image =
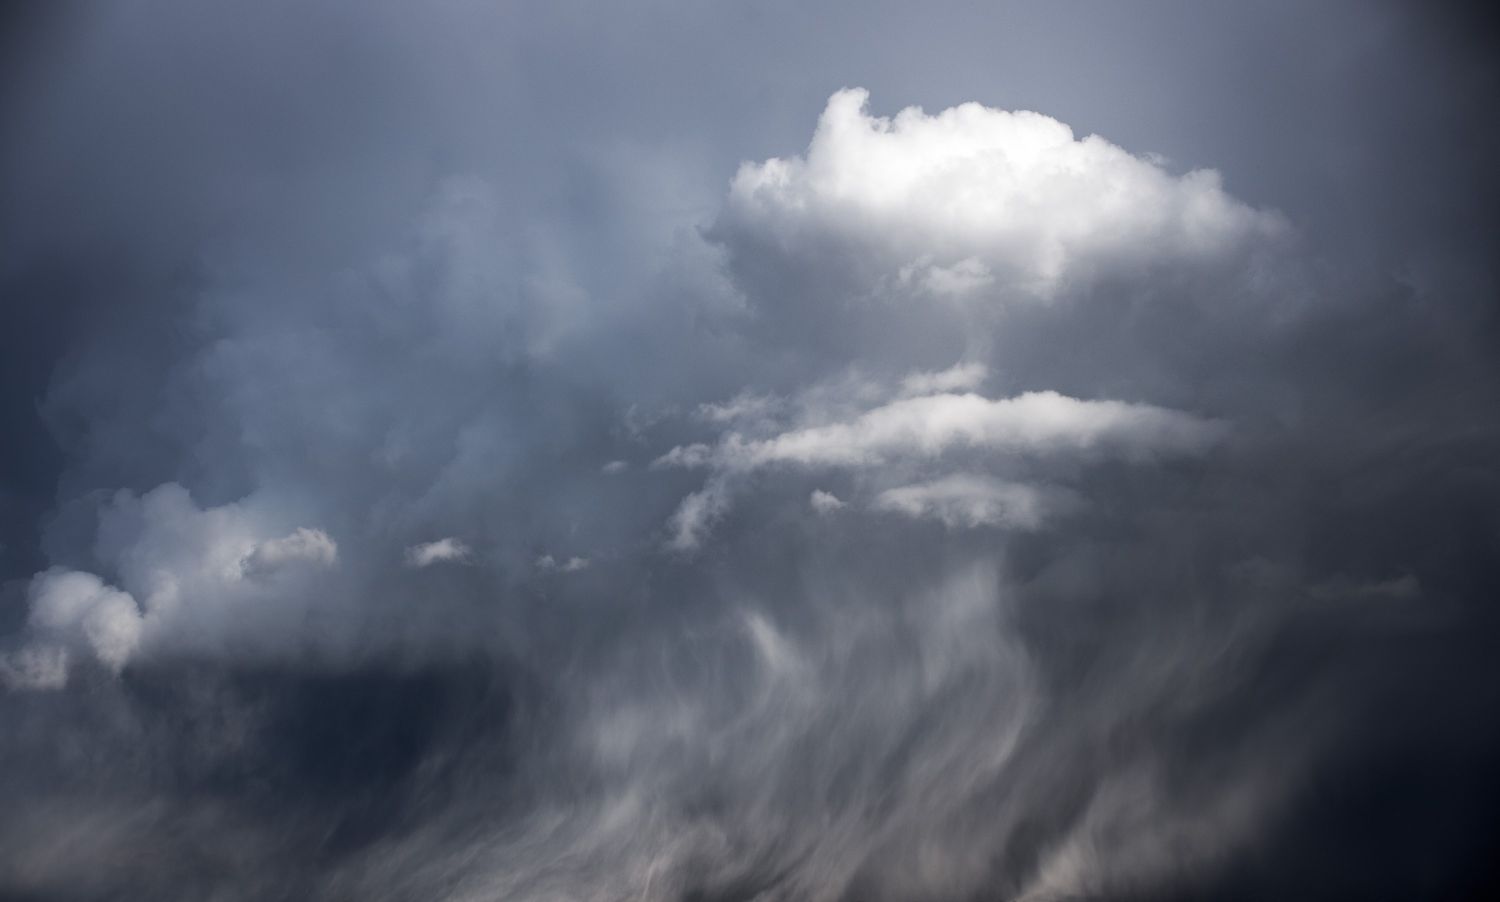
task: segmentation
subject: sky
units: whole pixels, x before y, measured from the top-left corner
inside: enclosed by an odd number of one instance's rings
[[[1495,18],[1457,3],[1010,3],[356,2],[235,4],[132,0],[8,11],[0,44],[0,888],[14,900],[1100,900],[1485,899],[1500,886],[1500,609],[1500,340]]]

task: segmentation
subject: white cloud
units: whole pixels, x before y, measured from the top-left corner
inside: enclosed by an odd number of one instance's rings
[[[823,490],[814,490],[810,496],[809,503],[815,512],[825,515],[830,514],[847,507],[846,503],[831,493]]]
[[[938,520],[950,528],[992,526],[1031,529],[1040,525],[1053,505],[1046,492],[1033,486],[1004,481],[977,474],[955,474],[937,480],[885,490],[876,497],[874,506],[878,509],[900,513],[915,518]]]
[[[100,510],[94,553],[100,571],[114,574],[118,586],[107,585],[97,574],[58,567],[34,575],[28,592],[29,617],[16,649],[0,659],[0,671],[10,685],[40,688],[63,685],[71,665],[90,658],[116,673],[130,660],[160,651],[220,654],[274,653],[285,648],[293,632],[301,643],[314,637],[304,634],[308,606],[316,602],[327,612],[334,600],[310,582],[337,560],[338,546],[324,530],[303,527],[278,535],[286,523],[269,502],[255,497],[214,508],[200,509],[181,486],[169,483],[140,496],[122,491]]]
[[[99,660],[112,670],[119,671],[140,641],[142,626],[141,615],[134,598],[127,593],[106,585],[94,574],[64,569],[53,569],[37,575],[32,582],[29,592],[30,612],[27,626],[38,633],[90,649]]]
[[[713,466],[727,470],[747,471],[773,465],[867,467],[902,458],[935,458],[954,448],[964,447],[1000,451],[1043,453],[1103,451],[1134,460],[1203,450],[1223,433],[1223,424],[1157,406],[1106,400],[1081,400],[1045,390],[997,400],[970,393],[947,393],[895,400],[847,420],[791,430],[763,440],[747,440],[733,432],[713,448],[701,445],[674,448],[656,461],[659,466]]]
[[[958,364],[945,370],[913,372],[903,379],[900,390],[901,396],[906,397],[974,390],[980,386],[988,376],[988,369],[983,363],[972,362]]]
[[[730,499],[729,487],[722,478],[714,478],[701,490],[690,494],[683,499],[669,520],[670,535],[666,545],[671,551],[690,552],[699,547],[711,528],[728,511]]]
[[[1046,390],[993,400],[974,393],[941,392],[895,399],[830,420],[809,423],[756,439],[732,431],[713,445],[701,443],[675,447],[655,460],[653,467],[707,468],[713,475],[705,488],[684,498],[670,520],[670,548],[683,552],[697,549],[717,521],[728,511],[735,490],[748,473],[776,467],[837,468],[870,471],[893,465],[939,460],[953,450],[979,450],[1001,455],[1109,457],[1135,462],[1203,452],[1227,431],[1224,423],[1152,405],[1108,400],[1082,400]],[[953,525],[995,523],[1029,526],[1041,513],[1020,495],[1024,487],[976,482],[977,476],[888,491],[876,505],[916,516],[935,516]],[[911,373],[901,384],[901,395],[979,384],[987,373],[980,365],[960,365],[944,371]],[[822,513],[833,508],[816,491],[810,503]]]
[[[301,527],[286,536],[266,540],[256,545],[242,560],[242,572],[248,577],[254,578],[268,576],[289,567],[302,565],[331,566],[337,560],[337,544],[323,530]]]
[[[709,465],[713,459],[713,450],[705,443],[694,443],[686,446],[676,446],[653,462],[652,467],[656,469],[671,467],[696,468]]]
[[[142,614],[133,596],[107,584],[91,573],[55,567],[34,576],[28,591],[29,608],[25,644],[16,652],[6,655],[0,665],[8,683],[21,688],[59,688],[65,684],[73,652],[86,652],[110,671],[118,673],[139,646],[143,630]]]
[[[601,473],[608,475],[616,475],[625,472],[628,468],[628,463],[624,460],[613,460],[608,462],[601,467]]]
[[[732,228],[768,236],[771,245],[793,255],[818,246],[813,236],[832,236],[878,253],[888,266],[884,278],[946,296],[966,296],[996,283],[1045,296],[1063,281],[1110,264],[1210,256],[1285,229],[1279,217],[1247,207],[1223,192],[1217,172],[1199,169],[1176,177],[1150,157],[1136,156],[1097,136],[1078,138],[1066,124],[1032,111],[1011,112],[968,103],[930,115],[913,106],[891,118],[870,116],[864,89],[845,89],[830,97],[805,156],[743,164],[733,181],[724,221]]]
[[[717,423],[725,423],[764,418],[775,412],[780,405],[780,400],[771,396],[742,393],[726,402],[700,405],[697,412],[701,419]]]
[[[405,560],[408,567],[421,568],[443,562],[464,562],[470,559],[472,551],[468,545],[454,537],[447,537],[435,541],[413,545],[405,549]]]

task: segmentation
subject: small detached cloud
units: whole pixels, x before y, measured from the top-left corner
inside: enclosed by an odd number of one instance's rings
[[[629,468],[629,464],[624,460],[613,460],[608,462],[601,467],[600,472],[606,475],[617,475],[624,472]]]
[[[435,541],[413,545],[405,549],[405,562],[408,567],[423,568],[441,563],[467,563],[472,557],[472,549],[458,538],[446,537]]]
[[[832,493],[822,490],[814,490],[810,495],[809,503],[813,510],[821,515],[831,514],[847,507],[847,503],[841,500]]]
[[[957,474],[932,481],[895,488],[880,492],[873,505],[878,509],[897,513],[918,519],[935,519],[950,528],[972,528],[986,526],[1033,529],[1041,525],[1045,517],[1055,505],[1046,491],[1030,485],[1003,481],[982,475]]]
[[[691,552],[699,548],[711,529],[730,509],[730,489],[725,479],[715,478],[708,481],[704,488],[685,497],[670,518],[669,525],[670,535],[666,544],[668,550],[679,552]]]
[[[988,369],[983,363],[971,362],[958,364],[945,370],[937,371],[920,371],[912,373],[903,379],[900,389],[900,397],[922,396],[933,394],[976,390],[989,375]]]
[[[283,537],[264,541],[255,546],[241,561],[241,570],[247,578],[264,577],[292,566],[307,565],[323,567],[331,566],[337,559],[337,544],[328,534],[318,529],[302,527]]]
[[[781,404],[781,400],[771,396],[743,393],[725,402],[700,405],[697,412],[700,419],[720,424],[746,421],[763,420],[776,413]]]

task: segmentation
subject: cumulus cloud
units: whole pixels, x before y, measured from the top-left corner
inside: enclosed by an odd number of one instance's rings
[[[471,548],[459,539],[452,537],[447,537],[433,541],[409,546],[405,551],[405,561],[408,567],[421,568],[444,562],[467,562],[472,554]]]
[[[1032,529],[1040,525],[1054,504],[1044,491],[1029,485],[1007,482],[975,474],[954,474],[937,480],[887,489],[877,495],[873,505],[878,509],[897,512],[911,517],[936,519],[951,528],[989,526],[1001,526],[1020,529]]]
[[[63,570],[50,570],[36,577],[31,586],[29,598],[31,605],[28,626],[41,633],[60,637],[71,636],[81,640],[110,669],[119,671],[139,643],[141,632],[141,616],[134,599],[128,594],[106,585],[92,574]]]
[[[3,669],[11,684],[27,688],[59,688],[66,683],[70,655],[75,652],[86,653],[112,672],[118,673],[139,646],[143,629],[142,615],[134,598],[89,573],[54,568],[36,576],[30,586],[26,646],[5,657]]]
[[[290,566],[308,565],[329,567],[337,560],[337,545],[324,531],[300,526],[289,535],[260,542],[242,559],[242,570],[246,576],[252,578],[268,576]]]
[[[121,491],[99,510],[90,570],[114,574],[119,588],[108,585],[96,572],[56,567],[36,575],[30,583],[28,636],[38,642],[60,644],[76,652],[87,652],[115,673],[132,657],[151,654],[202,654],[255,657],[280,655],[287,642],[314,640],[295,623],[318,610],[323,618],[353,617],[336,596],[317,584],[337,560],[337,545],[325,531],[302,526],[283,533],[274,504],[255,497],[217,507],[200,508],[180,485],[168,483],[140,496]]]
[[[58,449],[0,550],[1,679],[0,710],[0,895],[79,898],[866,899],[1433,896],[1436,863],[1470,853],[1498,718],[1483,686],[1496,532],[1493,329],[1452,298],[1491,299],[1484,262],[1449,265],[1484,221],[1413,219],[1441,254],[1379,253],[1379,268],[1352,270],[1333,242],[1310,252],[1279,217],[1230,196],[1210,169],[1181,173],[1153,154],[1165,109],[1186,123],[1170,152],[1223,166],[1256,204],[1289,200],[1252,146],[1258,121],[1292,122],[1297,179],[1322,180],[1311,158],[1331,147],[1355,170],[1369,148],[1325,113],[1329,94],[1286,116],[1206,102],[1191,78],[1161,104],[1108,53],[1077,53],[1079,79],[1025,64],[1026,28],[908,36],[946,17],[912,11],[889,48],[752,15],[729,31],[793,36],[819,58],[789,59],[774,105],[715,79],[746,51],[734,41],[666,41],[645,72],[627,48],[642,24],[600,7],[597,30],[549,7],[373,4],[289,20],[258,5],[191,17],[148,1],[101,17],[50,62],[0,168],[22,190],[0,210],[0,295],[38,300],[0,382],[0,401],[47,422],[36,444]],[[986,101],[877,117],[860,90],[838,92],[813,126],[831,72],[861,71],[871,52],[905,96]],[[1364,180],[1339,167],[1373,210],[1409,190],[1436,217],[1474,186],[1429,194],[1422,178]],[[1320,852],[1326,835],[1365,860],[1419,862],[1405,882]],[[1001,105],[1020,97],[1077,118],[1133,149]],[[926,46],[1011,68],[932,66]],[[709,5],[672,22],[728,34]],[[1199,118],[1212,113],[1234,140],[1200,142]],[[1436,135],[1425,109],[1400,134]],[[496,37],[544,52],[496,52]]]
[[[937,295],[967,296],[994,285],[1042,297],[1051,296],[1068,280],[1086,277],[1094,270],[1149,260],[1192,260],[1236,250],[1248,240],[1274,235],[1285,229],[1279,216],[1252,209],[1224,193],[1218,173],[1207,169],[1174,176],[1149,157],[1134,155],[1096,135],[1078,138],[1069,126],[1039,112],[1000,110],[969,102],[932,115],[912,106],[887,119],[867,113],[868,92],[846,88],[830,97],[805,155],[742,165],[731,186],[724,227],[759,234],[791,256],[825,246],[821,237],[835,235],[880,254],[887,261],[882,278],[918,285]]]
[[[847,503],[841,500],[832,493],[819,489],[812,492],[809,499],[810,506],[818,514],[830,514],[847,507]]]

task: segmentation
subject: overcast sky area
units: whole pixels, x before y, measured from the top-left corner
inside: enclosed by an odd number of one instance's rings
[[[11,7],[0,42],[0,900],[644,900],[668,902],[1479,899],[1500,891],[1500,143],[1495,19],[1455,4],[1356,2],[883,3],[475,2],[124,3]]]

